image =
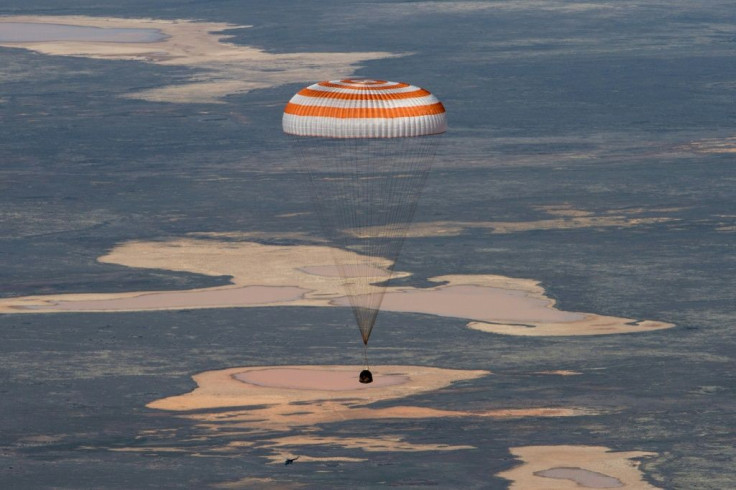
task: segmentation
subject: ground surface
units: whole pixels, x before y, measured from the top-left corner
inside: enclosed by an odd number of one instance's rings
[[[526,336],[467,328],[471,316],[438,316],[436,311],[384,311],[371,338],[371,363],[397,368],[389,374],[412,377],[405,369],[435,369],[477,373],[402,397],[354,401],[289,397],[188,412],[156,405],[192,392],[206,373],[284,366],[357,366],[363,360],[360,339],[347,309],[313,305],[126,311],[1,314],[0,485],[5,488],[355,488],[437,486],[445,488],[735,488],[734,235],[736,230],[734,146],[735,15],[732,2],[325,2],[189,2],[6,0],[0,8],[1,21],[75,16],[77,25],[94,26],[106,18],[117,28],[159,29],[167,40],[98,46],[0,41],[0,223],[0,292],[4,304],[26,297],[202,290],[233,285],[235,274],[208,275],[192,268],[156,268],[99,260],[129,243],[175,243],[188,240],[290,247],[324,246],[305,181],[280,133],[281,107],[298,88],[319,79],[353,75],[405,80],[425,86],[444,101],[451,121],[396,270],[411,273],[393,284],[406,289],[439,287],[430,278],[489,275],[536,283],[559,311],[656,322],[672,327],[646,332],[588,336]],[[279,299],[300,298],[304,291],[292,290]],[[301,455],[287,467],[283,459]]]

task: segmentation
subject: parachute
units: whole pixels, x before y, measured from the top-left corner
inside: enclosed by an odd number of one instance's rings
[[[333,245],[353,253],[334,253],[336,270],[343,281],[346,294],[366,347],[375,323],[394,264],[400,252],[436,152],[439,136],[447,127],[445,110],[441,102],[428,91],[410,84],[371,79],[349,79],[320,82],[300,90],[286,105],[282,119],[283,131],[289,135],[301,163],[308,173],[315,207],[324,233]]]

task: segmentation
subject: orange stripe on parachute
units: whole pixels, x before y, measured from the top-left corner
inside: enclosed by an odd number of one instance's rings
[[[410,86],[409,84],[401,83],[396,83],[393,85],[377,87],[378,86],[368,86],[346,85],[342,85],[329,82],[319,82],[317,85],[325,87],[338,88],[353,90],[387,90],[401,88],[405,88]]]
[[[292,103],[288,103],[284,109],[284,113],[300,116],[343,118],[349,119],[354,118],[389,118],[412,117],[431,115],[445,113],[444,106],[439,102],[433,104],[410,107],[384,108],[339,108],[320,106],[308,106]]]
[[[309,88],[305,88],[298,92],[298,95],[309,97],[319,97],[331,99],[356,100],[390,100],[416,98],[432,95],[427,90],[421,89],[409,92],[390,93],[386,94],[362,93],[357,94],[337,92],[331,92],[315,90]]]

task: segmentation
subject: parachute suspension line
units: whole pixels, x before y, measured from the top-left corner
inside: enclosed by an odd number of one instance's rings
[[[367,344],[387,287],[392,277],[434,155],[438,135],[446,130],[445,111],[440,102],[426,90],[407,84],[373,80],[338,80],[315,84],[297,93],[284,109],[283,129],[308,146],[296,156],[307,164],[313,202],[326,238],[336,246],[330,249],[364,342],[364,359],[367,364]]]
[[[370,367],[367,354],[367,343],[364,343],[363,348],[364,365],[366,370],[370,370]]]
[[[423,137],[375,139],[294,138],[294,149],[305,164],[310,183],[310,193],[324,236],[338,247],[331,250],[336,268],[342,278],[347,297],[366,344],[382,303],[386,286],[392,278],[396,261],[401,251],[423,187],[426,182],[440,135]]]
[[[403,171],[389,179],[386,194],[391,205],[388,214],[388,218],[383,221],[389,225],[373,228],[372,232],[380,243],[376,251],[377,255],[387,258],[394,264],[398,258],[417,207],[417,203],[423,187],[426,181],[436,149],[437,136],[427,137],[407,138],[403,150],[407,150],[398,155],[388,155],[386,160],[399,160],[397,166]]]
[[[367,305],[372,313],[368,327],[363,333],[369,335],[382,301],[384,292],[393,272],[393,267],[402,249],[406,234],[415,212],[418,199],[431,167],[431,159],[427,156],[434,156],[437,139],[433,137],[398,138],[390,140],[374,141],[373,144],[380,145],[376,157],[364,163],[370,173],[367,177],[371,194],[368,200],[369,221],[360,223],[361,227],[356,230],[367,244],[366,253],[376,268],[381,268],[381,263],[387,259],[391,265],[387,275],[378,287],[372,287],[367,276],[363,288],[368,291]]]

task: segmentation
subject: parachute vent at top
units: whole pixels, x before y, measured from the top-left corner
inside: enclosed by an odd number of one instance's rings
[[[293,96],[284,109],[282,124],[285,133],[301,136],[336,138],[396,138],[413,137],[443,133],[447,128],[446,114],[442,103],[428,91],[410,84],[380,80],[360,79],[347,79],[319,82],[303,89]]]

